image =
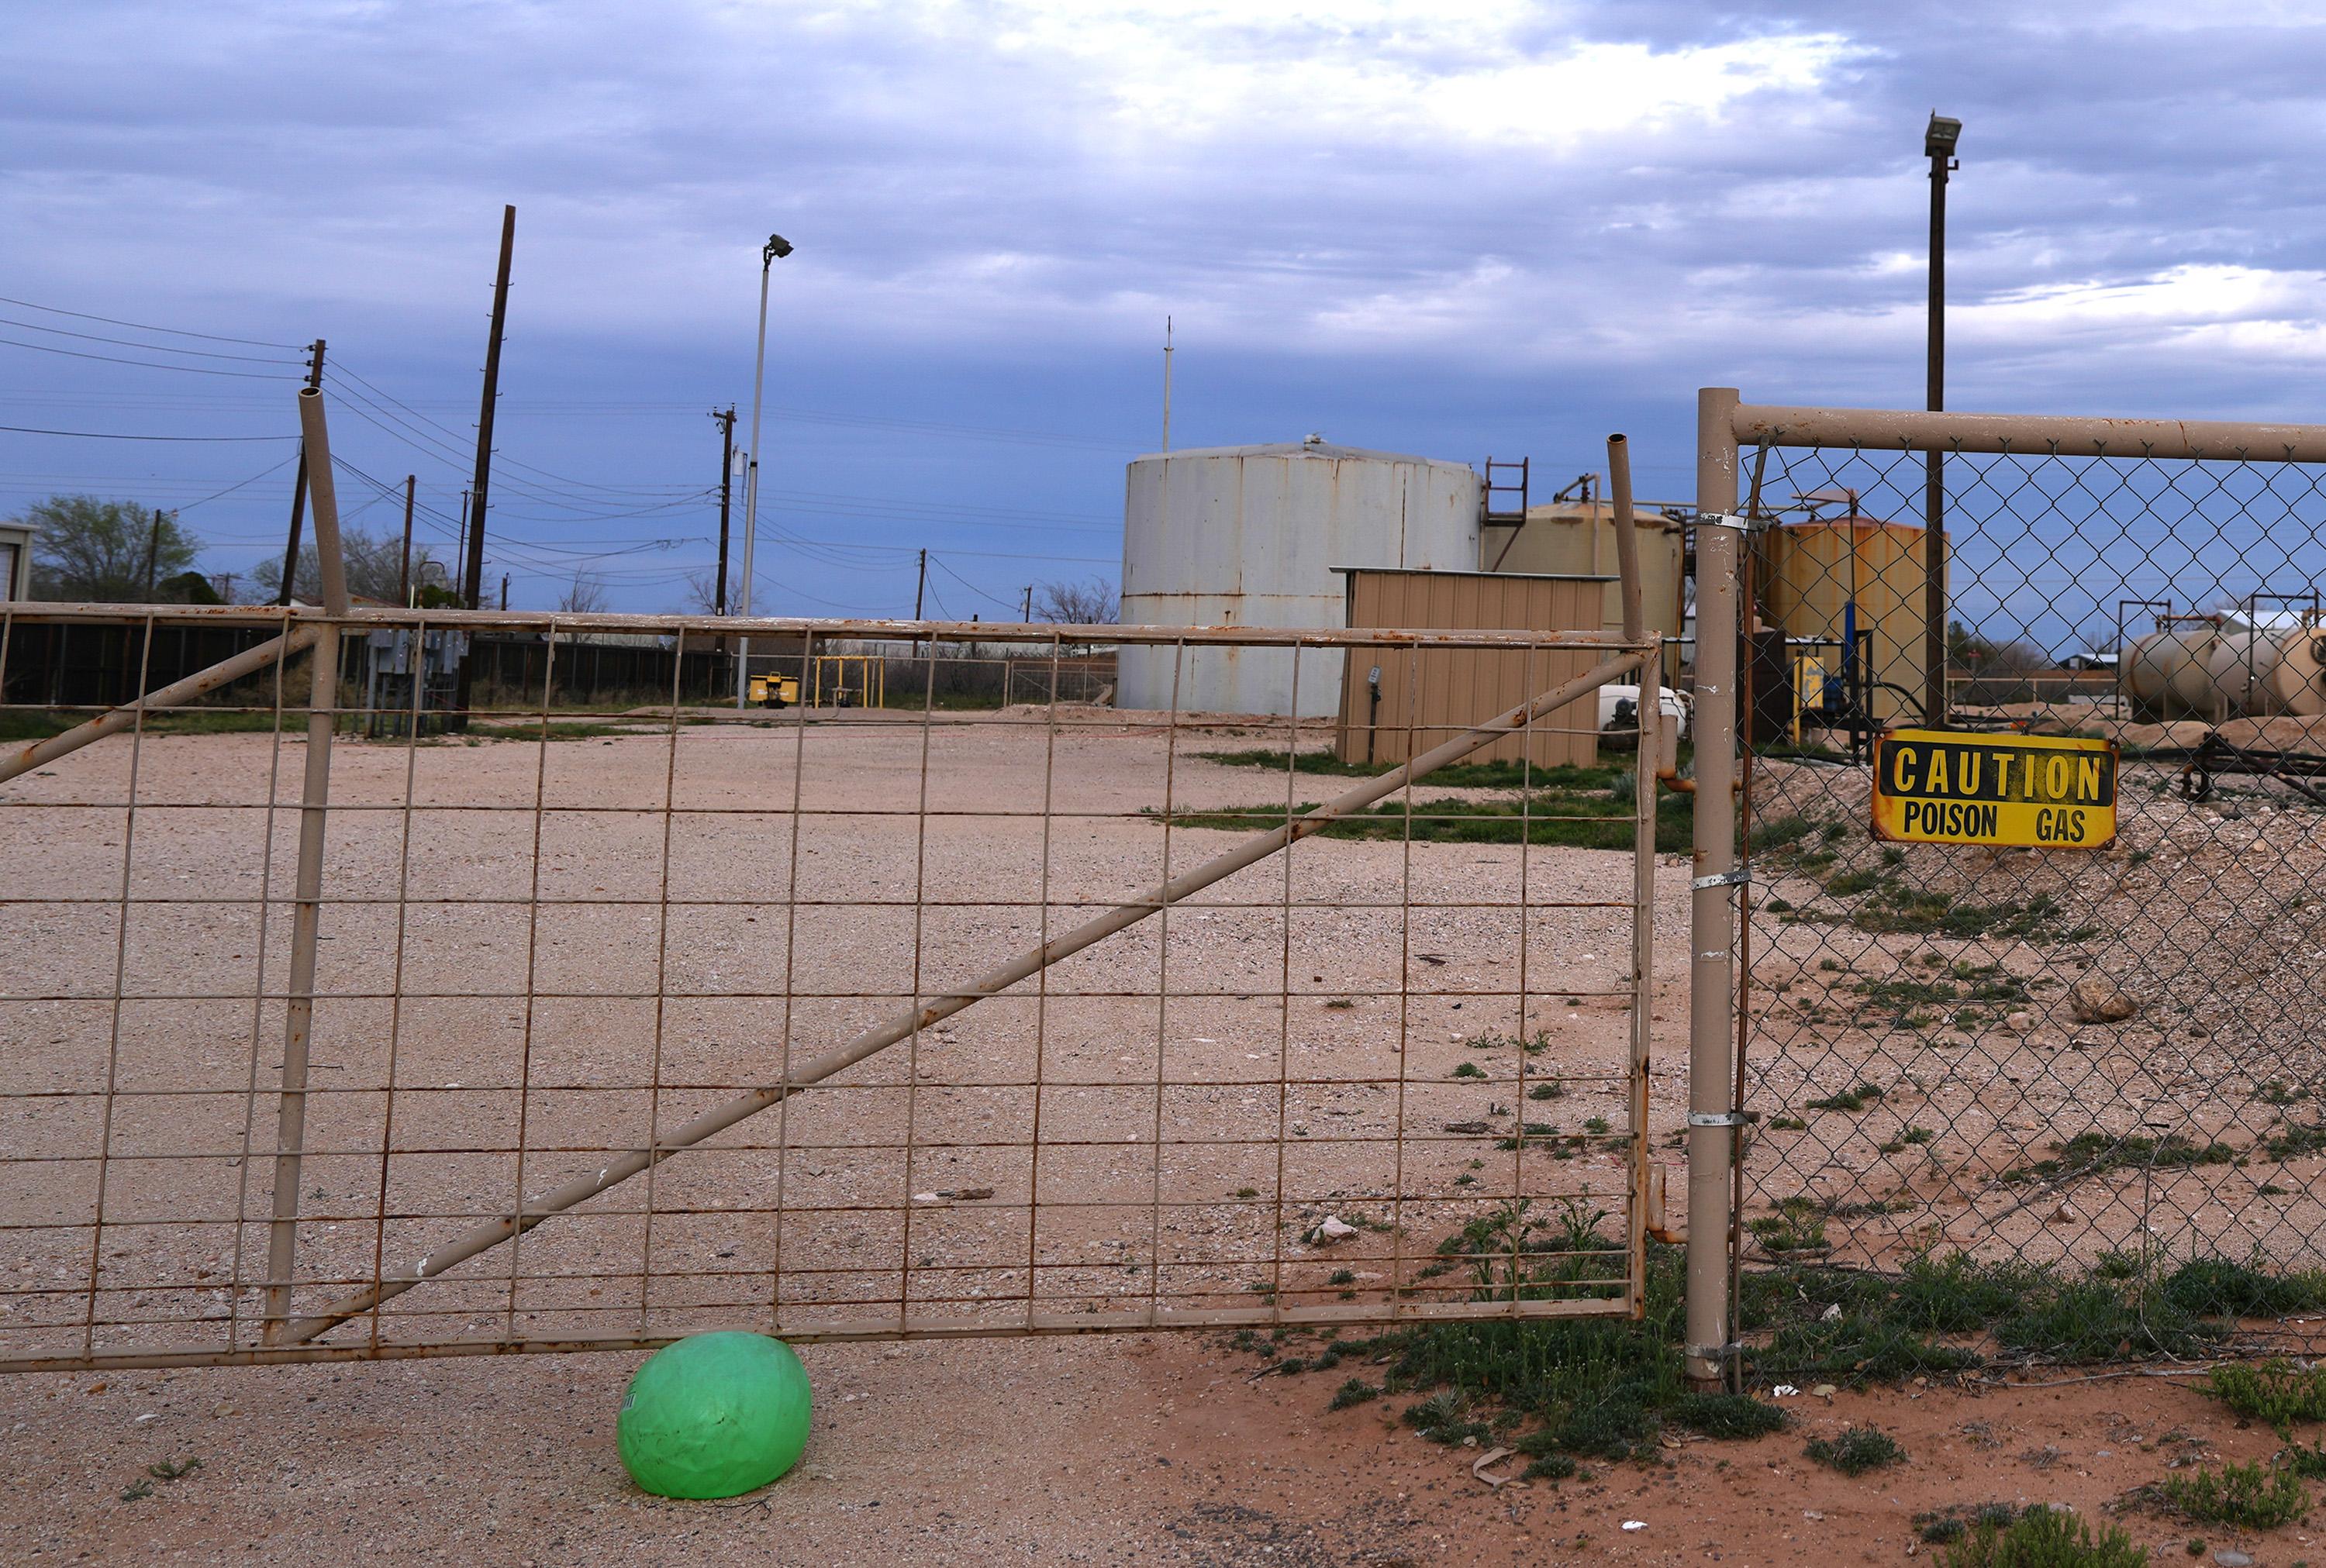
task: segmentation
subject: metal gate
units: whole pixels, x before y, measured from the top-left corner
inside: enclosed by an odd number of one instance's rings
[[[1983,1279],[2001,1288],[1988,1322],[1919,1324],[1988,1333],[1987,1352],[2032,1359],[2190,1352],[2237,1333],[2314,1342],[2326,1295],[2326,787],[2324,427],[1754,407],[1717,390],[1703,394],[1699,605],[1707,654],[1734,648],[1742,780],[1735,821],[1750,882],[1704,895],[1697,960],[1724,969],[1732,929],[1740,985],[1730,1011],[1725,975],[1701,976],[1697,1060],[1714,1111],[1740,1109],[1742,1126],[1707,1130],[1716,1156],[1736,1139],[1734,1263],[1747,1270]],[[1868,829],[1876,737],[1898,726],[1943,728],[1959,738],[2099,737],[2117,746],[2115,838],[2040,847],[1884,841]],[[1771,1372],[1850,1353],[1848,1314],[1834,1287],[1760,1293],[1743,1326]],[[1725,818],[1701,844],[1721,873]]]
[[[659,636],[679,654],[734,637],[732,619],[16,605],[0,610],[0,662],[33,625],[130,623],[143,645],[187,623],[272,627],[284,640],[200,706],[137,709],[124,732],[77,752],[46,740],[0,768],[0,1217],[12,1262],[0,1280],[0,1369],[196,1364],[637,1347],[724,1326],[809,1340],[1634,1313],[1642,1301],[1654,771],[1600,728],[1596,687],[1636,670],[1651,649],[1594,633],[1364,633],[750,621],[760,653],[881,658],[889,707],[745,712],[667,701],[619,712],[554,708],[557,668],[600,634]],[[1411,710],[1378,715],[1416,762],[1393,771],[1336,759],[1332,719],[1116,710],[1059,700],[1087,646],[1143,645],[1197,694],[1224,663],[1276,660],[1290,673],[1294,710],[1330,715],[1346,673],[1391,663],[1521,694],[1517,706],[1433,733]],[[519,707],[367,725],[315,653],[377,631],[451,629],[541,638],[542,687]],[[1006,657],[1040,703],[973,711],[943,705],[947,662]],[[1577,729],[1604,752],[1591,765],[1544,769],[1532,747]],[[20,742],[73,719],[21,700],[0,711]],[[1461,760],[1520,734],[1516,761]]]

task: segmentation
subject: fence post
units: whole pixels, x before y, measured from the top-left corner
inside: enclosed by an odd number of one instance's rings
[[[1689,1086],[1686,1370],[1699,1387],[1721,1384],[1735,1356],[1729,1343],[1728,1259],[1733,1164],[1740,1146],[1732,1081],[1735,816],[1736,678],[1740,625],[1738,565],[1746,520],[1737,517],[1737,443],[1733,422],[1740,394],[1733,388],[1705,388],[1698,394],[1699,435],[1697,474],[1694,849],[1690,918],[1690,1035]]]
[[[285,1025],[262,1343],[280,1343],[292,1303],[300,1196],[332,738],[335,722],[340,631],[336,622],[320,627],[313,645],[295,877],[293,942],[287,984]],[[349,612],[330,455],[321,392],[307,387],[299,394],[319,570],[325,610],[335,617]]]

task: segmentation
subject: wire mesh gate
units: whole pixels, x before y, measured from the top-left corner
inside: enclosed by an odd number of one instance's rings
[[[1279,633],[754,621],[755,645],[807,657],[840,638],[921,646],[920,702],[883,710],[768,713],[665,705],[614,713],[553,709],[557,661],[596,632],[661,634],[682,652],[737,628],[708,619],[14,606],[0,617],[0,693],[11,640],[30,626],[253,624],[293,630],[274,657],[197,708],[141,711],[127,732],[1,784],[0,1214],[13,1256],[0,1285],[0,1369],[211,1363],[649,1346],[706,1327],[751,1327],[801,1340],[1634,1313],[1642,1289],[1654,784],[1599,727],[1595,690],[1643,656],[1597,634]],[[944,656],[1062,663],[1102,638],[1171,662],[1176,692],[1200,694],[1223,662],[1278,661],[1298,711],[1329,712],[1349,662],[1498,670],[1539,701],[1496,731],[1516,755],[1414,777],[1336,760],[1327,721],[1042,704],[970,713],[935,705]],[[488,628],[545,639],[544,679],[530,707],[484,711],[442,735],[414,715],[393,741],[334,736],[334,698],[308,711],[302,638],[321,623],[347,634]],[[1460,732],[1407,706],[1381,715],[1414,755]],[[1611,750],[1591,765],[1541,766],[1536,746],[1583,735]],[[19,738],[70,720],[21,702],[0,710]]]
[[[1740,941],[1742,1151],[1735,1258],[1754,1273],[1825,1269],[1988,1281],[1985,1322],[1924,1320],[1917,1328],[1984,1331],[1989,1353],[2035,1359],[2196,1352],[2236,1335],[2316,1343],[2326,1296],[2326,1053],[2318,1022],[2326,964],[2326,680],[2317,588],[2326,572],[2326,429],[1740,407],[1716,393],[1706,403],[1714,506],[1744,523],[1741,833],[1751,871]],[[1868,830],[1873,736],[1935,718],[1955,731],[2107,737],[2118,746],[2117,835],[2107,845],[2031,849],[1879,841]],[[1759,1291],[1746,1276],[1744,1326],[1772,1373],[1870,1355],[1834,1286]],[[1932,557],[1944,573],[1941,620],[1930,619]]]

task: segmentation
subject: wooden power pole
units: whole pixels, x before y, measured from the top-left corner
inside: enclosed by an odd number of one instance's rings
[[[737,414],[732,404],[724,411],[712,411],[710,417],[721,426],[722,434],[722,453],[717,564],[713,614],[724,617],[728,610],[727,597],[731,483],[733,465],[733,431]]]
[[[493,428],[513,251],[516,210],[513,205],[505,205],[482,391],[474,473],[470,502],[465,583],[467,608],[479,608],[481,589]],[[456,693],[457,725],[465,730],[469,716],[473,662],[465,656],[461,663]]]
[[[294,492],[284,561],[276,605],[287,606],[291,603],[300,548],[309,478],[305,444],[302,435],[294,480]],[[320,389],[326,342],[319,337],[311,346],[309,372],[306,384],[310,389]]]

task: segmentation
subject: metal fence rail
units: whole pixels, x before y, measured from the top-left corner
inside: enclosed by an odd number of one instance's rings
[[[940,655],[920,660],[921,701],[868,712],[554,708],[557,649],[578,631],[726,636],[959,647],[972,628],[923,624],[137,608],[154,638],[186,624],[506,629],[547,636],[544,682],[524,707],[477,710],[464,734],[366,740],[311,726],[302,641],[194,710],[139,710],[127,730],[0,784],[0,1220],[13,1263],[0,1279],[0,1370],[637,1347],[709,1327],[754,1327],[798,1340],[1632,1313],[1641,1300],[1648,1160],[1645,922],[1654,896],[1653,788],[1626,755],[1549,775],[1522,761],[1414,778],[1331,761],[1331,722],[1120,712],[1071,703],[1074,641],[1058,628],[974,627],[982,649],[1011,645],[1021,707],[971,715],[937,706]],[[1649,652],[1599,635],[1296,633],[1121,627],[1108,640],[1161,647],[1194,683],[1204,662],[1272,646],[1326,693],[1384,645],[1437,658],[1523,654],[1555,697],[1505,718],[1529,731],[1598,725],[1592,691]],[[121,607],[0,606],[0,671],[27,628]],[[0,707],[12,742],[54,728],[41,707]],[[1384,796],[1316,817],[1312,803]]]
[[[2018,1326],[2005,1350],[2021,1355],[2144,1353],[2230,1331],[2316,1344],[2316,1271],[2326,1265],[2326,1057],[2317,1022],[2326,965],[2325,631],[2310,608],[2326,570],[2326,429],[1756,407],[1712,408],[1707,439],[1734,461],[1734,513],[1747,529],[1742,589],[1749,617],[1738,703],[1749,725],[1740,824],[1751,872],[1741,942],[1742,1220],[1735,1239],[1745,1269],[1895,1270],[1960,1256],[2053,1294],[2061,1309],[2048,1326]],[[2026,849],[1878,841],[1868,830],[1872,736],[1935,718],[1955,731],[2107,737],[2119,747],[2118,836],[2105,847]],[[2117,661],[2115,672],[2012,691],[1997,671],[2054,669],[2070,655]],[[1762,1361],[1776,1372],[1820,1340],[1781,1333]],[[1926,613],[1933,556],[1944,571],[1942,622]],[[2293,1292],[2256,1287],[2255,1277],[2306,1282]],[[1944,714],[1928,712],[1932,690],[1953,693]],[[2082,1297],[2062,1285],[2111,1282]]]

